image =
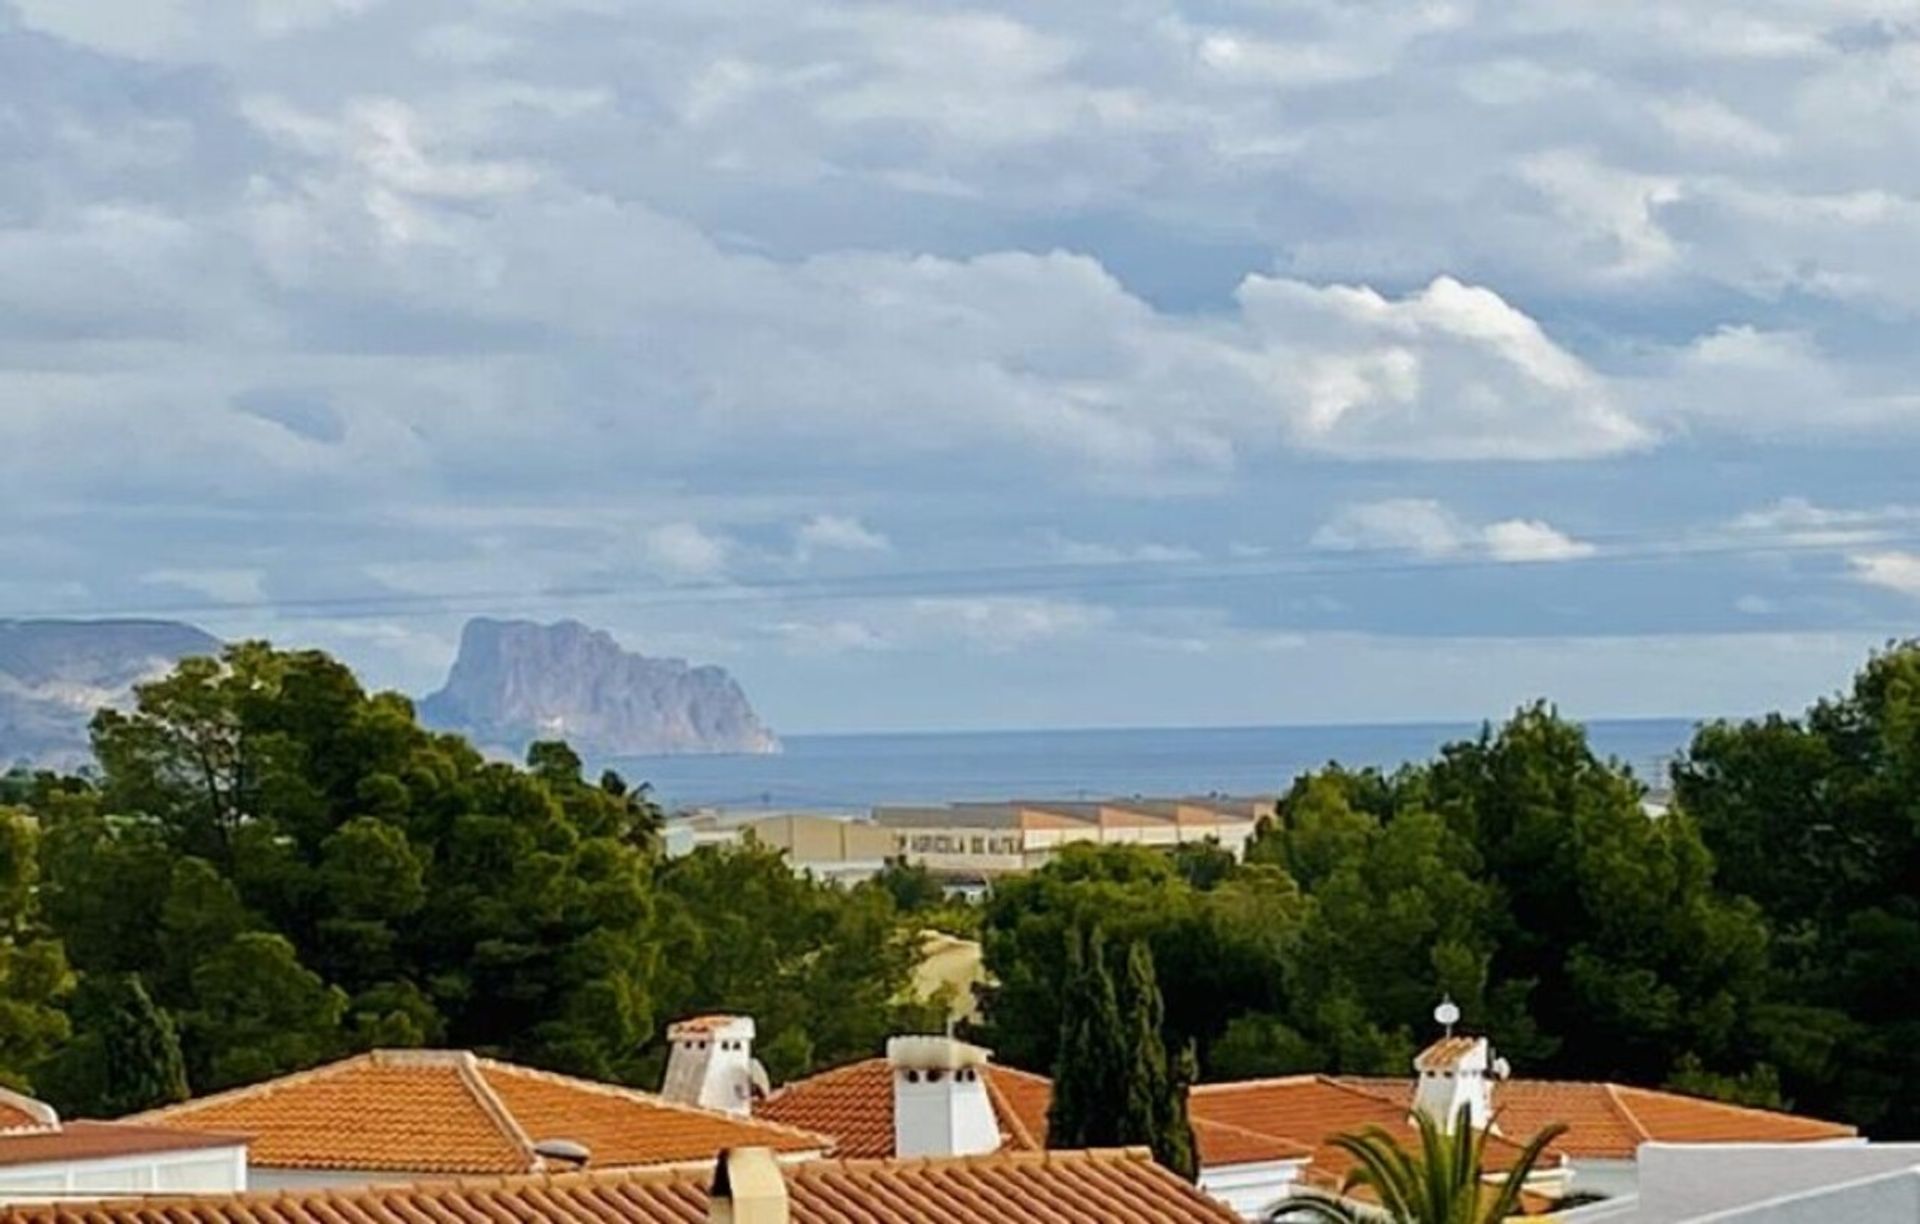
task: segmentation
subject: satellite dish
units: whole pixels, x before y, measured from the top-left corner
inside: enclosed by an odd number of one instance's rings
[[[1448,1035],[1451,1036],[1453,1027],[1459,1022],[1461,1014],[1458,1006],[1448,997],[1443,997],[1441,1003],[1434,1009],[1433,1018],[1446,1029]]]
[[[1509,1079],[1511,1075],[1511,1066],[1507,1059],[1498,1056],[1493,1062],[1491,1070],[1495,1078],[1502,1081]]]

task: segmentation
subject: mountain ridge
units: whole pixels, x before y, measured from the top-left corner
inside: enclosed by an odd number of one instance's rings
[[[586,756],[605,757],[674,754],[777,753],[780,741],[760,721],[736,680],[715,665],[692,666],[683,659],[650,657],[626,650],[609,633],[569,619],[551,623],[478,617],[468,622],[445,686],[418,702],[423,723],[468,734],[481,747],[518,754],[534,739],[563,738]]]
[[[762,724],[738,682],[721,667],[628,652],[608,633],[571,620],[550,624],[480,617],[467,622],[445,686],[415,703],[423,724],[468,735],[484,750],[519,758],[533,739],[563,737],[588,757],[778,752],[779,740]],[[90,761],[89,723],[97,709],[130,705],[133,686],[166,673],[183,657],[218,653],[223,641],[190,624],[165,620],[0,620],[0,770],[16,763],[70,769]]]
[[[128,619],[90,621],[40,619],[0,621],[0,769],[21,760],[39,766],[73,767],[90,757],[89,724],[98,708],[128,704],[134,685],[163,674],[182,658],[219,650],[219,640],[191,625],[166,620]]]

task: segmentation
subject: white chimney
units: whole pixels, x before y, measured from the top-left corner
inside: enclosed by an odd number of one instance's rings
[[[751,1114],[756,1085],[764,1089],[765,1075],[752,1056],[755,1022],[749,1017],[717,1015],[692,1018],[673,1024],[668,1029],[670,1053],[661,1093],[668,1100],[746,1116]]]
[[[897,1157],[978,1155],[997,1151],[1003,1143],[997,1117],[985,1081],[990,1051],[946,1036],[904,1036],[890,1039],[886,1051],[893,1078],[895,1153]]]
[[[1439,1039],[1414,1059],[1417,1082],[1413,1109],[1436,1121],[1445,1133],[1451,1133],[1462,1109],[1466,1108],[1471,1124],[1477,1129],[1486,1129],[1492,1118],[1492,1080],[1505,1064],[1494,1061],[1486,1038],[1450,1035]]]
[[[727,1149],[719,1154],[710,1193],[708,1224],[790,1224],[791,1214],[787,1188],[777,1161],[770,1149],[762,1147]]]

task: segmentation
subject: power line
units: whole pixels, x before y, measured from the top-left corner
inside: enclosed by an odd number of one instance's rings
[[[81,615],[104,618],[268,614],[283,620],[402,618],[453,615],[528,605],[553,605],[619,599],[639,607],[698,607],[854,600],[1039,594],[1068,591],[1176,588],[1284,579],[1505,570],[1545,570],[1549,562],[1462,552],[1423,556],[1402,549],[1358,548],[1335,551],[1311,549],[1273,552],[1241,560],[1067,562],[890,571],[828,578],[772,576],[750,580],[677,583],[644,580],[541,588],[501,588],[446,592],[375,592],[288,599],[214,600],[0,613],[6,619],[45,619]],[[1657,532],[1588,535],[1591,554],[1552,559],[1552,567],[1658,563],[1719,557],[1821,555],[1852,547],[1920,545],[1920,529],[1897,532],[1854,533],[1847,540],[1714,537],[1689,540]]]

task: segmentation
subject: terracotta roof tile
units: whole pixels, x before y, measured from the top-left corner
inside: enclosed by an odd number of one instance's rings
[[[1503,1133],[1522,1140],[1553,1123],[1566,1122],[1570,1129],[1554,1146],[1573,1157],[1631,1159],[1640,1143],[1649,1140],[1672,1142],[1795,1142],[1845,1139],[1858,1133],[1850,1126],[1789,1114],[1742,1107],[1676,1093],[1595,1082],[1516,1079],[1495,1084],[1492,1097]],[[1410,1105],[1413,1091],[1411,1080],[1369,1078],[1342,1081]]]
[[[1307,1174],[1316,1181],[1337,1183],[1352,1165],[1352,1159],[1329,1141],[1337,1136],[1377,1126],[1405,1144],[1417,1143],[1417,1131],[1409,1119],[1409,1104],[1391,1094],[1374,1090],[1368,1086],[1315,1074],[1282,1078],[1196,1086],[1190,1097],[1190,1114],[1197,1119],[1221,1123],[1310,1146],[1313,1151]],[[1511,1167],[1522,1146],[1497,1134],[1490,1139],[1485,1152],[1487,1167],[1496,1171]],[[1397,1088],[1404,1087],[1410,1101],[1411,1085],[1405,1081],[1390,1081]]]
[[[138,1154],[171,1152],[244,1145],[246,1140],[239,1136],[205,1133],[185,1133],[167,1128],[120,1123],[76,1120],[63,1125],[16,1131],[0,1136],[0,1166],[97,1159]]]
[[[836,1155],[855,1158],[887,1158],[894,1155],[893,1083],[891,1069],[885,1058],[873,1058],[842,1066],[784,1086],[759,1107],[755,1116],[833,1138]],[[1051,1083],[1043,1077],[991,1064],[986,1071],[986,1084],[1000,1124],[1004,1150],[1037,1150],[1044,1147]]]
[[[893,1085],[886,1059],[872,1059],[834,1069],[785,1086],[759,1108],[759,1115],[835,1137],[838,1155],[883,1158],[894,1155]],[[1037,1150],[1045,1147],[1052,1083],[1047,1077],[994,1064],[987,1070],[987,1086],[1006,1142],[1002,1150]],[[1206,1119],[1195,1119],[1195,1137],[1203,1163],[1211,1166],[1305,1159],[1313,1148],[1295,1140]]]
[[[794,1224],[1114,1224],[1230,1224],[1237,1219],[1228,1209],[1153,1164],[1142,1150],[1120,1152],[1022,1153],[958,1160],[812,1161],[785,1169]],[[540,1221],[544,1224],[706,1224],[711,1171],[705,1167],[594,1173],[215,1197],[145,1199],[98,1203],[23,1205],[0,1209],[0,1224],[397,1224],[401,1222]]]
[[[1455,1068],[1468,1056],[1480,1047],[1482,1039],[1469,1036],[1447,1036],[1436,1041],[1423,1050],[1415,1059],[1415,1068],[1422,1071],[1440,1071]]]
[[[665,1101],[651,1094],[481,1059],[458,1051],[377,1051],[320,1068],[139,1115],[137,1121],[178,1129],[251,1135],[251,1163],[264,1167],[470,1174],[529,1173],[546,1167],[533,1147],[544,1140],[567,1138],[588,1148],[594,1167],[672,1163],[704,1158],[730,1146],[769,1146],[781,1152],[823,1151],[829,1143],[821,1136]]]

